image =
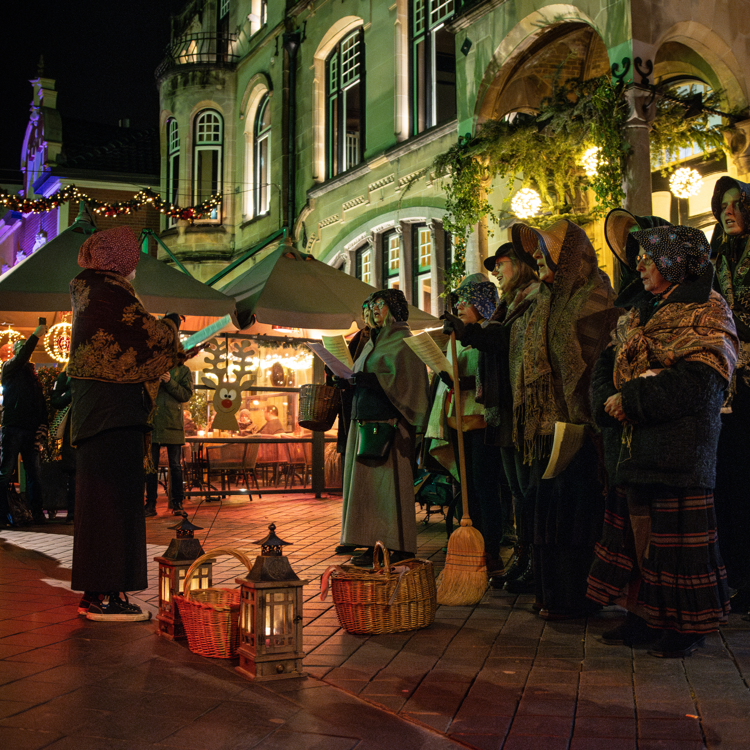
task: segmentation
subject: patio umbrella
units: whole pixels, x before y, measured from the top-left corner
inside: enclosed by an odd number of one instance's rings
[[[75,223],[55,238],[0,276],[0,317],[7,322],[24,318],[20,313],[45,315],[45,311],[67,311],[71,309],[69,282],[83,270],[76,263],[80,247],[95,228],[83,208]],[[133,286],[147,310],[156,314],[175,312],[186,315],[223,316],[234,312],[234,300],[222,293],[146,254],[141,254]]]
[[[307,255],[300,254],[287,240],[253,267],[222,288],[223,293],[235,297],[238,321],[242,329],[252,324],[254,315],[260,323],[294,328],[319,329],[348,329],[352,323],[360,321],[363,302],[376,288]],[[409,305],[409,322],[412,328],[434,327],[439,324],[435,317]]]

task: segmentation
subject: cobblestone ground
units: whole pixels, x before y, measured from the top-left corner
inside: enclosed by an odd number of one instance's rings
[[[691,657],[684,660],[659,660],[636,648],[604,646],[598,637],[624,614],[609,608],[593,618],[558,623],[545,622],[534,614],[531,597],[489,590],[477,607],[439,608],[433,626],[403,635],[357,636],[342,631],[330,599],[319,601],[320,577],[328,566],[346,560],[333,555],[340,523],[341,499],[292,494],[218,504],[187,503],[205,550],[227,545],[256,553],[254,542],[266,536],[268,523],[275,523],[296,574],[311,581],[304,589],[305,670],[312,677],[256,686],[235,675],[232,661],[209,660],[190,653],[185,645],[157,638],[152,623],[114,625],[89,622],[75,615],[76,595],[69,590],[73,528],[57,522],[30,530],[0,530],[0,748],[119,748],[162,747],[215,748],[447,748],[577,750],[691,750],[699,748],[750,748],[750,624],[737,615]],[[435,514],[420,527],[418,555],[441,565],[444,561],[445,523]],[[173,523],[160,497],[158,517],[148,521],[149,559],[165,551]],[[231,585],[244,570],[229,556],[214,564],[214,585]],[[155,612],[157,567],[153,563],[148,588],[133,597]]]

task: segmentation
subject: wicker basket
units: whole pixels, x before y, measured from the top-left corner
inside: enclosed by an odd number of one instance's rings
[[[433,566],[430,561],[414,559],[403,561],[391,568],[387,549],[378,541],[374,554],[375,561],[373,569],[365,569],[350,565],[337,566],[330,571],[330,579],[334,603],[339,621],[348,632],[362,634],[381,634],[408,631],[430,626],[434,620],[436,609],[436,588]],[[377,563],[379,550],[384,560],[382,567]],[[322,589],[328,585],[327,576],[324,576]],[[408,569],[399,573],[398,568]]]
[[[332,386],[317,384],[305,384],[300,387],[299,408],[299,417],[298,422],[300,426],[315,431],[327,431],[331,428],[336,418],[340,401],[339,390]]]
[[[187,636],[189,649],[199,655],[214,658],[232,658],[236,656],[239,645],[239,629],[238,625],[240,602],[240,589],[211,588],[190,590],[190,585],[193,575],[203,563],[220,556],[231,555],[241,561],[249,571],[253,565],[250,560],[242,551],[232,548],[218,548],[203,555],[194,561],[186,574],[182,596],[176,594],[174,598],[177,603]]]

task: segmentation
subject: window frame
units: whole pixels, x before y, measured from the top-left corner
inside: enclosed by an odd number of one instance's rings
[[[434,246],[431,227],[426,223],[413,223],[412,228],[412,304],[425,312],[430,312],[432,297],[436,291],[432,289],[432,265],[434,261]],[[429,255],[429,262],[426,266],[421,262],[425,254],[423,250],[425,246],[421,241],[421,234],[426,234],[428,239]],[[425,280],[429,289],[430,303],[423,307],[424,301],[423,292]]]
[[[383,286],[386,288],[400,288],[402,240],[401,233],[393,229],[383,233],[382,238],[382,274]],[[391,266],[393,258],[392,253],[393,247],[391,242],[395,239],[396,260],[395,269]]]
[[[373,285],[374,277],[374,248],[370,243],[366,243],[355,250],[355,277],[367,284]]]
[[[171,117],[167,119],[166,128],[167,152],[167,167],[166,171],[167,181],[167,198],[171,205],[179,205],[179,179],[181,148],[178,123],[175,117]],[[178,217],[167,217],[167,226],[172,227],[177,225],[178,221]]]
[[[270,119],[270,96],[267,91],[260,100],[254,117],[253,134],[253,199],[252,216],[257,217],[269,214],[271,206],[271,177],[270,162],[272,142],[271,138],[272,126]],[[260,129],[260,123],[267,110],[269,114],[269,121],[265,128]],[[265,145],[265,161],[261,157],[261,150]],[[265,198],[265,209],[261,209],[263,202],[262,198]]]
[[[201,155],[207,152],[212,152],[216,154],[215,163],[215,173],[212,178],[213,187],[211,194],[221,193],[223,189],[223,157],[224,135],[224,121],[222,115],[215,109],[207,108],[199,111],[195,116],[194,123],[192,192],[194,206],[210,197],[210,195],[202,195],[199,182],[199,171],[202,166]],[[209,116],[215,116],[218,127],[218,139],[201,139],[199,135],[202,120]],[[221,222],[218,205],[211,213],[209,217],[198,220],[205,222]]]

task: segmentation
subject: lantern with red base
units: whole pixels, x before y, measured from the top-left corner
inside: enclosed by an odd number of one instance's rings
[[[257,557],[253,567],[246,578],[237,578],[241,593],[239,621],[240,637],[238,672],[251,679],[262,681],[305,676],[302,665],[304,654],[302,647],[302,588],[308,581],[299,579],[281,550],[287,543],[275,535],[275,524],[270,524],[267,538],[255,543],[261,544],[261,555]]]
[[[183,513],[181,522],[170,528],[175,530],[176,534],[163,556],[153,558],[159,565],[159,610],[157,618],[157,634],[172,640],[186,637],[183,623],[174,599],[175,594],[183,594],[184,581],[187,571],[195,560],[204,553],[199,540],[194,538],[194,532],[201,529],[187,520],[187,514]],[[192,579],[191,589],[212,587],[212,561],[202,565]]]

